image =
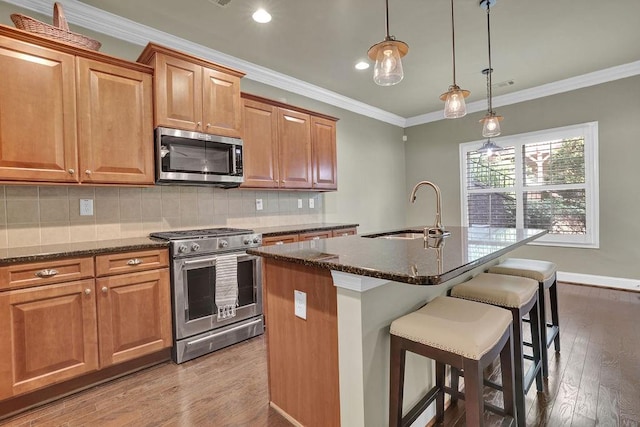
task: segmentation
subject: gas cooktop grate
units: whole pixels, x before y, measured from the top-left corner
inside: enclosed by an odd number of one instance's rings
[[[154,237],[166,240],[175,240],[188,238],[192,239],[197,238],[209,238],[253,233],[253,230],[248,229],[228,228],[209,228],[211,229],[188,230],[184,230],[165,232],[150,233],[150,237]]]

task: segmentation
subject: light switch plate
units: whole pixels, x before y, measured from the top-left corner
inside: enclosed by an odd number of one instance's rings
[[[307,296],[305,292],[294,290],[294,308],[295,316],[306,320],[307,306]]]
[[[315,205],[315,200],[313,198],[309,198],[309,207],[310,209],[314,209]]]
[[[80,216],[93,216],[93,199],[80,199]]]
[[[263,200],[261,199],[256,199],[256,210],[259,211],[263,210]]]
[[[302,209],[303,207],[303,200],[301,199],[297,199],[297,201],[298,209]]]

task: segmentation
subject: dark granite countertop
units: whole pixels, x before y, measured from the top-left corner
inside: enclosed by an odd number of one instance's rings
[[[472,269],[501,256],[524,244],[544,235],[547,231],[530,229],[447,227],[452,234],[444,239],[440,248],[426,247],[423,237],[412,239],[397,239],[371,238],[360,235],[294,243],[250,249],[248,253],[274,259],[365,276],[418,285],[435,285],[451,279]],[[423,226],[406,228],[421,231]],[[431,245],[438,243],[433,239],[429,239]]]
[[[168,248],[168,243],[169,242],[145,237],[136,238],[83,242],[49,245],[33,246],[16,248],[0,249],[0,266],[10,264],[41,261],[68,257],[91,256],[100,254],[149,249],[156,248]]]
[[[308,232],[332,230],[357,227],[360,225],[356,223],[313,223],[309,224],[291,225],[267,227],[260,227],[252,229],[257,233],[261,233],[265,237],[269,237],[282,235],[304,233]]]

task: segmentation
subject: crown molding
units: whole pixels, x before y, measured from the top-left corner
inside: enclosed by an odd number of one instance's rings
[[[323,88],[258,65],[186,40],[80,2],[76,0],[64,0],[64,9],[66,18],[75,25],[85,28],[140,46],[145,46],[149,41],[187,52],[226,66],[240,70],[246,73],[245,78],[303,96],[359,114],[400,127],[405,126],[405,118]],[[52,6],[50,0],[2,0],[6,2],[47,16],[52,16]]]
[[[505,106],[571,91],[608,82],[637,75],[640,75],[640,61],[633,62],[573,77],[504,95],[493,97],[492,102],[495,107]],[[444,119],[441,111],[411,117],[406,119],[405,123],[405,127],[409,127],[436,121]],[[486,101],[477,101],[467,104],[467,112],[470,113],[486,110]]]
[[[245,71],[247,79],[271,86],[403,128],[444,120],[441,110],[406,118],[323,88],[258,65],[200,45],[74,0],[65,0],[64,5],[66,18],[76,25],[137,45],[144,46],[150,41],[190,53],[238,70]],[[493,105],[499,107],[562,93],[640,74],[640,60],[630,63],[621,65],[499,96],[493,98]],[[0,0],[48,16],[52,16],[52,6],[50,0]],[[484,111],[487,103],[482,100],[467,104],[468,113]]]

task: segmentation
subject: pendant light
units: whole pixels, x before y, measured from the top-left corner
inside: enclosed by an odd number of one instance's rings
[[[371,60],[375,61],[374,74],[373,78],[375,83],[381,86],[390,86],[399,83],[404,77],[401,59],[408,53],[408,45],[402,41],[396,40],[394,36],[389,36],[389,13],[388,0],[385,0],[386,4],[385,22],[386,24],[386,36],[384,40],[372,46],[368,51],[368,55]]]
[[[487,160],[491,163],[498,162],[501,158],[501,151],[504,149],[490,140],[492,139],[488,137],[487,141],[476,151],[486,156]]]
[[[454,10],[454,1],[451,0],[451,17],[452,39],[452,53],[453,75],[453,84],[449,86],[448,91],[440,96],[440,99],[445,102],[444,113],[444,117],[450,119],[459,118],[465,116],[467,112],[466,107],[465,98],[470,95],[470,91],[462,89],[456,84],[455,41]]]
[[[487,14],[487,30],[488,52],[488,57],[489,67],[481,72],[487,76],[487,103],[488,107],[487,112],[484,118],[479,121],[483,124],[482,136],[490,138],[501,134],[500,123],[503,119],[503,117],[495,113],[492,108],[492,77],[491,48],[490,25],[490,12],[491,6],[495,5],[496,0],[480,0],[480,6],[486,8]]]

